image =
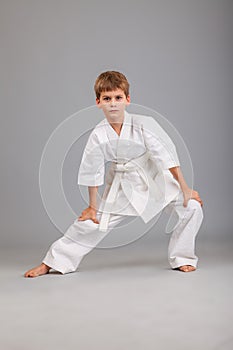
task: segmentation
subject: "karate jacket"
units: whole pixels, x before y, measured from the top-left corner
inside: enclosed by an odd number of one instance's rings
[[[152,219],[157,214],[179,194],[180,186],[169,170],[169,168],[180,166],[178,155],[174,144],[169,136],[154,118],[150,116],[128,113],[125,109],[123,123],[120,135],[117,134],[106,118],[99,122],[92,131],[88,139],[82,158],[78,175],[78,185],[91,186],[100,186],[106,183],[103,195],[100,201],[98,210],[103,213],[106,213],[108,219],[110,214],[141,216],[145,223]],[[100,227],[103,231],[107,229],[107,222]],[[114,181],[114,194],[110,192]],[[108,172],[105,171],[108,164]],[[128,170],[127,165],[132,167]],[[141,160],[138,164],[136,160]]]

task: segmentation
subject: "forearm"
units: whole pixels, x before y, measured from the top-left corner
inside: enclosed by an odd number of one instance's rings
[[[169,168],[170,171],[174,177],[178,182],[181,188],[182,192],[183,192],[189,189],[189,187],[186,182],[184,178],[180,167],[178,166],[176,167]]]
[[[98,186],[88,186],[89,196],[89,207],[96,209],[97,209],[97,198]]]

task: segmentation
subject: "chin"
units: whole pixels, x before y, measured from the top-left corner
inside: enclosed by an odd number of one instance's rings
[[[119,112],[115,112],[113,113],[114,112],[108,114],[108,116],[109,118],[114,119],[120,116]]]

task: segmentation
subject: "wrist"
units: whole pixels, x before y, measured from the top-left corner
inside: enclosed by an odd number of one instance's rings
[[[183,193],[185,193],[190,192],[190,188],[188,186],[184,186],[181,188]]]
[[[92,209],[97,210],[96,205],[92,204],[90,204],[88,208]]]

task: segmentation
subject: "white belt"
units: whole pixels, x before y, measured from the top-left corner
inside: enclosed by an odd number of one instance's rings
[[[112,166],[115,173],[111,187],[107,196],[100,222],[99,227],[99,231],[107,231],[111,212],[111,208],[113,204],[116,199],[117,195],[121,182],[122,174],[125,172],[131,172],[137,170],[147,184],[149,179],[149,186],[153,182],[152,177],[151,179],[149,175],[145,176],[143,168],[145,164],[149,158],[149,153],[146,151],[144,154],[125,163],[121,163],[117,162],[112,163]]]

